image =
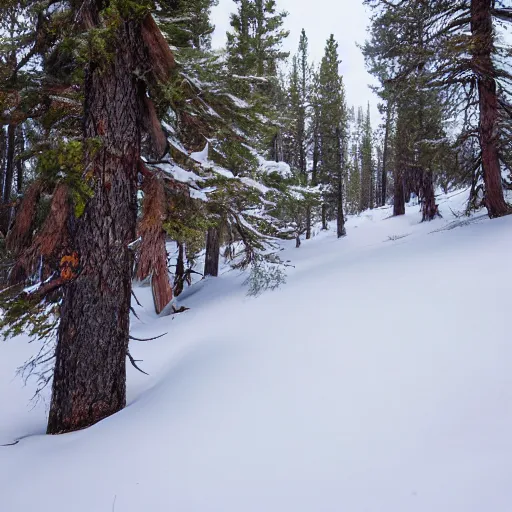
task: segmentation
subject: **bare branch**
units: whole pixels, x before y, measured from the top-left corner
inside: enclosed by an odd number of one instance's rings
[[[134,337],[130,335],[129,338],[129,339],[137,341],[141,341],[145,342],[146,341],[150,341],[161,338],[162,337],[168,334],[167,332],[158,336],[150,338],[144,339]]]
[[[149,376],[150,375],[137,366],[136,362],[143,362],[140,360],[135,360],[131,355],[129,351],[127,351],[127,355],[133,367],[135,368],[140,372],[144,374]]]

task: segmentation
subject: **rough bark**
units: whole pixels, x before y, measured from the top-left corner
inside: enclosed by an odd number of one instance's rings
[[[494,4],[494,0],[471,0],[471,28],[473,39],[472,50],[472,67],[477,79],[479,99],[479,136],[482,155],[482,164],[485,188],[485,202],[490,218],[500,217],[511,212],[504,198],[498,150],[498,104],[495,78],[496,74],[492,60],[493,42],[493,22],[491,12]]]
[[[141,281],[151,276],[151,285],[155,310],[158,315],[172,299],[172,292],[167,265],[166,236],[163,225],[167,215],[166,198],[164,184],[162,178],[157,175],[145,177],[143,186],[144,194],[143,215],[138,227],[138,234],[141,239],[141,243],[139,247],[136,278]]]
[[[217,277],[219,269],[220,243],[220,233],[218,227],[210,227],[207,233],[206,248],[206,252],[204,272],[204,276],[210,276]]]
[[[131,294],[132,257],[129,245],[135,238],[137,207],[137,172],[140,155],[141,135],[140,131],[142,102],[145,95],[145,87],[139,78],[146,68],[148,58],[144,51],[140,18],[122,19],[116,34],[116,44],[109,50],[114,52],[111,61],[88,64],[85,83],[84,138],[101,138],[102,147],[87,158],[92,166],[90,173],[93,196],[87,203],[83,213],[75,222],[72,238],[73,249],[79,260],[79,273],[64,289],[56,352],[56,359],[47,432],[56,434],[85,428],[122,409],[126,402],[126,360],[129,337],[129,318]],[[82,3],[81,16],[86,28],[100,26],[99,10],[103,7],[101,0],[87,0]]]

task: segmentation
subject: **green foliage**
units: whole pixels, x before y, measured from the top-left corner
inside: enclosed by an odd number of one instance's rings
[[[280,287],[281,285],[286,283],[286,274],[283,268],[283,262],[273,254],[266,257],[259,256],[254,259],[252,263],[250,273],[244,284],[248,286],[247,295],[255,297],[268,290],[273,291]]]
[[[58,300],[57,296],[52,300],[41,299],[35,295],[32,296],[26,293],[15,293],[20,290],[7,289],[0,293],[0,302],[6,306],[2,309],[3,313],[0,319],[0,332],[5,339],[23,334],[27,334],[30,338],[44,339],[51,338],[55,333],[58,322]]]
[[[282,28],[287,12],[277,12],[276,0],[235,0],[237,6],[237,12],[231,15],[230,24],[233,30],[227,34],[227,45],[229,64],[233,72],[241,75],[276,76],[279,62],[288,57],[288,53],[281,50],[281,43],[290,33]]]
[[[38,174],[48,183],[55,183],[60,182],[64,183],[68,186],[73,198],[75,206],[75,215],[80,216],[84,211],[86,202],[92,195],[92,189],[84,178],[83,174],[84,164],[84,144],[80,141],[75,140],[73,141],[59,141],[56,146],[43,152],[38,160],[37,169]],[[95,139],[90,139],[87,145],[91,156],[97,151],[100,145],[99,141]]]
[[[215,27],[211,24],[210,17],[211,9],[218,4],[218,0],[174,0],[173,5],[172,18],[165,18],[161,19],[161,25],[162,29],[168,36],[175,46],[179,48],[184,48],[188,47],[197,50],[209,50],[211,46],[211,36]]]

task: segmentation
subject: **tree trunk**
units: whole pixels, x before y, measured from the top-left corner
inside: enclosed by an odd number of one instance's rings
[[[393,215],[396,216],[405,214],[405,195],[404,184],[403,171],[398,167],[400,166],[395,166],[394,179],[394,202]]]
[[[317,132],[317,127],[314,128],[315,132],[314,134],[313,151],[312,173],[311,186],[315,188],[318,184],[318,174],[319,152],[319,138]]]
[[[5,176],[3,185],[2,196],[2,201],[4,204],[9,202],[12,191],[12,185],[14,173],[15,141],[16,130],[16,126],[12,124],[8,125],[7,140],[7,154],[5,172]]]
[[[132,256],[128,245],[135,239],[137,207],[137,177],[141,139],[141,104],[145,95],[145,88],[137,77],[144,68],[145,61],[140,18],[121,20],[116,36],[117,43],[110,49],[115,52],[111,61],[89,64],[85,79],[84,138],[102,138],[102,147],[92,156],[91,183],[94,195],[87,203],[83,214],[74,221],[72,238],[73,250],[78,260],[78,274],[64,289],[56,352],[56,359],[47,432],[56,434],[85,428],[121,410],[126,404],[126,359],[129,337],[129,318],[131,294]],[[101,0],[83,2],[81,14],[88,29],[100,25]]]
[[[422,221],[430,221],[439,215],[438,206],[435,201],[435,197],[433,183],[433,174],[431,170],[426,170],[423,175],[422,196]]]
[[[311,237],[311,232],[312,210],[311,206],[307,205],[306,218],[306,240],[309,240]]]
[[[381,183],[381,201],[380,205],[385,207],[387,195],[387,171],[388,155],[389,135],[391,120],[391,107],[388,101],[387,107],[386,122],[385,126],[384,145],[383,149]]]
[[[322,205],[322,230],[326,230],[328,229],[327,220],[327,204],[324,202]]]
[[[184,287],[185,274],[184,251],[184,246],[183,242],[177,242],[178,250],[178,255],[174,283],[174,294],[177,298],[182,292]]]
[[[5,167],[7,147],[5,131],[5,128],[2,124],[0,127],[0,203],[2,196],[3,188],[5,177]]]
[[[346,235],[345,223],[343,207],[343,168],[344,164],[343,147],[343,143],[341,139],[340,129],[337,126],[336,131],[338,162],[338,173],[337,196],[337,233],[338,239]]]
[[[344,217],[343,206],[343,195],[342,178],[341,173],[338,178],[337,203],[337,233],[338,239],[346,235],[345,221]]]
[[[493,24],[491,12],[494,2],[493,0],[471,0],[471,28],[473,39],[472,67],[477,79],[479,98],[479,133],[485,189],[485,203],[488,210],[489,217],[496,218],[511,212],[504,198],[498,149],[498,105],[495,78],[496,74],[492,60],[493,42]]]
[[[278,129],[273,139],[272,146],[272,159],[277,163],[282,162],[283,160],[283,148],[282,135],[280,129]]]
[[[16,169],[17,173],[16,180],[16,191],[17,195],[21,195],[23,188],[24,168],[23,161],[19,158],[16,162]],[[25,151],[25,141],[22,126],[20,126],[18,130],[18,149],[19,155]]]
[[[7,134],[7,152],[1,200],[0,221],[0,232],[6,234],[8,230],[11,216],[11,208],[7,206],[11,197],[15,163],[14,161],[15,153],[15,142],[16,126],[13,124],[9,124]]]
[[[218,227],[210,227],[207,232],[206,249],[205,263],[204,272],[204,276],[210,276],[217,277],[219,269],[220,245],[220,231]]]
[[[375,175],[374,171],[371,166],[370,168],[369,181],[370,188],[369,193],[369,209],[373,209],[375,205]]]

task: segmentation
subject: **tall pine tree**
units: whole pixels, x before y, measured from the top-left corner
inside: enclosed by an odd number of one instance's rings
[[[337,221],[337,231],[338,237],[346,235],[343,205],[344,190],[343,192],[344,175],[346,171],[346,156],[348,144],[347,135],[347,111],[343,81],[339,71],[338,45],[332,34],[326,44],[324,57],[321,62],[318,83],[319,120],[320,158],[321,163],[320,170],[321,181],[324,191],[324,201],[322,214],[323,228],[327,229],[327,219],[335,214]]]

